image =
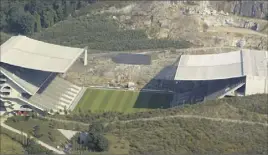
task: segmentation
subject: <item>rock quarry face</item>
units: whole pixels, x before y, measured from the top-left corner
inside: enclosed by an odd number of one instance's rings
[[[239,50],[242,40],[244,48],[267,49],[267,39],[268,25],[267,20],[237,16],[231,13],[242,15],[253,15],[246,9],[249,4],[262,4],[255,2],[245,2],[211,1],[137,1],[121,8],[109,7],[95,13],[108,13],[111,19],[117,21],[122,29],[144,29],[149,38],[174,39],[176,40],[181,39],[189,41],[202,47],[191,49],[154,49],[148,50],[128,51],[134,53],[144,53],[152,55],[152,65],[136,65],[116,64],[110,58],[117,53],[88,54],[88,66],[83,66],[83,62],[76,62],[68,72],[65,78],[78,85],[88,86],[95,85],[99,86],[130,87],[134,86],[138,88],[142,88],[150,82],[149,88],[154,88],[155,81],[150,81],[153,79],[162,79],[171,80],[176,70],[176,64],[181,54],[202,54],[227,52]],[[262,17],[261,13],[266,14],[264,10],[254,12],[254,17]],[[232,12],[232,9],[236,11],[239,5],[242,10],[239,12]]]
[[[145,29],[149,38],[166,39],[183,39],[200,46],[236,46],[238,40],[244,39],[248,40],[245,47],[253,47],[259,49],[266,49],[267,47],[266,39],[267,41],[267,35],[263,34],[263,29],[267,28],[268,24],[267,20],[237,16],[232,14],[232,12],[224,10],[229,5],[238,5],[238,2],[218,1],[151,1],[140,1],[138,2],[134,2],[129,5],[122,8],[118,8],[112,7],[107,10],[103,10],[101,13],[107,12],[111,13],[115,13],[111,18],[118,21],[124,29]],[[241,4],[242,14],[243,12],[242,7],[246,7],[250,4],[262,4],[264,5],[268,2],[258,3],[253,2],[249,3]],[[232,27],[241,29],[233,29],[230,31],[227,29]],[[220,4],[225,4],[221,11]],[[218,29],[216,28],[226,27],[226,29]],[[259,14],[266,14],[264,12]],[[253,14],[257,16],[257,13]],[[262,7],[264,10],[265,6]]]
[[[210,1],[209,4],[215,9],[219,11],[222,10],[225,12],[232,13],[237,15],[250,17],[265,18],[268,14],[268,2],[266,1]]]

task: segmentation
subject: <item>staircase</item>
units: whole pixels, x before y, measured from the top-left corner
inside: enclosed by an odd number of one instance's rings
[[[74,102],[78,102],[80,99],[82,95],[81,94],[83,89],[61,78],[57,77],[55,77],[55,78],[42,92],[41,94],[37,93],[30,98],[29,101],[30,102],[35,105],[43,109],[48,110],[48,111],[52,109],[54,111],[64,110],[64,109],[68,110],[73,103]]]

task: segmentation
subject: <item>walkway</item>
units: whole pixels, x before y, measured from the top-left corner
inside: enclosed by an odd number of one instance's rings
[[[18,134],[23,134],[21,135],[27,136],[27,134],[11,127],[5,124],[4,122],[5,122],[7,118],[5,118],[1,117],[1,126],[9,130]],[[39,140],[35,138],[35,139],[36,142],[42,146],[48,149],[53,151],[58,154],[65,154],[64,152],[57,149]],[[34,138],[34,137],[31,136],[31,138]]]

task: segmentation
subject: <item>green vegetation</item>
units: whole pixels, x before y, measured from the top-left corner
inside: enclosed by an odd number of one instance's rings
[[[9,118],[6,123],[8,125],[14,128],[29,134],[46,143],[51,145],[52,146],[62,146],[67,140],[61,133],[61,132],[57,130],[56,125],[54,122],[45,120],[41,121],[40,119],[35,118],[31,118],[25,119],[25,117],[15,116],[10,118]]]
[[[190,119],[182,119],[176,118],[176,119],[149,121],[146,122],[140,121],[114,125],[113,135],[128,140],[130,148],[130,153],[141,154],[148,152],[154,153],[175,155],[182,154],[218,154],[216,155],[225,154],[238,153],[245,154],[249,153],[256,154],[268,154],[267,143],[268,139],[267,134],[267,127],[255,125],[249,125],[232,123],[218,122],[213,122],[208,120]]]
[[[100,114],[90,113],[77,115],[77,114],[70,115],[65,118],[72,119],[91,123],[101,118],[103,122],[108,122],[105,129],[106,135],[118,140],[117,144],[121,144],[121,146],[115,146],[114,143],[110,143],[109,152],[114,148],[116,153],[128,152],[131,154],[143,154],[147,152],[163,154],[217,154],[221,155],[234,154],[268,154],[267,143],[267,126],[235,123],[235,122],[216,121],[194,118],[177,118],[163,119],[151,121],[141,121],[125,122],[109,124],[111,122],[115,120],[125,120],[176,115],[195,115],[216,118],[221,118],[251,121],[267,123],[268,120],[267,115],[267,103],[268,95],[252,95],[252,96],[232,98],[228,98],[214,101],[209,101],[201,104],[185,105],[178,108],[153,110],[141,112],[125,114],[108,112]],[[96,131],[100,131],[103,129],[97,125],[90,126]],[[120,141],[124,141],[124,146]]]
[[[4,153],[7,154],[16,154],[25,153],[23,152],[30,154],[39,154],[41,153],[46,154],[50,154],[53,152],[49,150],[36,143],[35,139],[31,138],[28,135],[27,137],[23,135],[15,133],[6,129],[2,127],[0,127],[1,135],[1,153],[2,155],[2,152],[12,151],[12,153]],[[22,145],[23,149],[22,151],[21,147]],[[7,138],[4,137],[9,137],[9,139]],[[2,143],[2,140],[5,141]],[[2,137],[5,138],[3,139],[2,138]],[[10,146],[11,144],[11,148],[10,148]],[[11,139],[12,141],[9,140]],[[19,153],[16,153],[17,152]]]
[[[120,155],[120,154],[125,155],[129,153],[129,142],[126,140],[113,135],[109,133],[106,133],[104,136],[108,139],[109,143],[109,148],[108,152],[111,154]]]
[[[147,35],[145,30],[132,30],[124,28],[117,21],[112,18],[112,14],[107,13],[103,14],[96,14],[95,12],[111,5],[108,1],[107,3],[98,2],[96,4],[88,6],[82,9],[74,15],[74,18],[70,18],[58,23],[52,27],[45,30],[39,33],[35,33],[32,37],[36,39],[56,44],[79,47],[83,48],[83,47],[87,46],[91,49],[113,51],[133,50],[142,49],[170,48],[172,47],[177,48],[187,48],[191,46],[191,43],[181,40],[182,41],[168,40],[164,40],[148,39]],[[114,5],[125,5],[126,2],[121,4],[119,2]]]
[[[9,1],[11,0],[1,0],[1,9],[0,13],[1,17],[0,24],[0,31],[4,31],[18,34],[31,34],[34,32],[39,32],[43,28],[47,28],[52,26],[56,23],[63,20],[71,14],[75,12],[75,10],[79,9],[85,6],[89,3],[94,1],[88,0],[83,1],[81,0],[77,1],[69,0],[52,0],[48,1],[38,0],[29,0],[25,1],[17,0]]]
[[[80,135],[82,133],[78,133],[70,140],[72,144],[73,148],[73,149],[72,153],[87,154],[89,154],[89,152],[95,152],[92,154],[99,154],[97,153],[106,154],[128,154],[129,150],[129,144],[127,140],[121,139],[109,133],[106,133],[111,130],[109,128],[105,128],[103,124],[99,123],[95,123],[90,126],[90,127],[88,131],[88,135],[83,135],[81,138]]]
[[[58,115],[54,115],[53,118],[57,118],[70,120],[83,122],[90,123],[98,121],[105,121],[109,122],[119,120],[126,120],[143,118],[147,118],[163,116],[180,115],[186,114],[187,115],[197,115],[216,118],[223,118],[241,120],[246,120],[260,122],[268,122],[267,113],[268,109],[267,102],[268,98],[267,95],[251,95],[253,96],[231,98],[227,98],[213,101],[208,101],[204,103],[198,104],[194,104],[192,105],[186,104],[177,108],[161,109],[148,109],[141,112],[130,113],[110,112],[96,113],[92,113],[91,110],[85,110],[85,105],[87,104],[83,105],[83,98],[78,105],[78,107],[82,105],[84,106],[80,108],[81,114],[76,112],[69,115],[64,116]],[[128,102],[125,103],[130,103],[130,98]],[[124,99],[126,97],[122,95]],[[75,110],[79,111],[78,108]],[[88,98],[89,102],[91,100]]]
[[[74,110],[77,112],[87,113],[89,109],[92,112],[114,111],[116,112],[131,113],[140,111],[144,111],[150,109],[163,108],[167,108],[169,107],[169,103],[172,99],[172,94],[168,93],[150,92],[137,92],[131,91],[113,90],[93,89],[89,88],[85,93],[84,95]]]
[[[112,5],[115,6],[123,6],[127,4],[127,2],[98,2],[91,5],[81,4],[84,1],[72,1],[64,0],[60,1],[56,0],[48,1],[32,0],[19,3],[16,1],[9,3],[5,0],[3,3],[4,9],[0,13],[4,17],[1,18],[0,31],[4,31],[9,33],[22,34],[28,35],[32,38],[46,42],[68,46],[71,46],[83,48],[86,46],[93,50],[119,51],[130,50],[147,49],[170,48],[187,48],[193,45],[188,42],[183,40],[152,39],[148,39],[145,30],[132,30],[125,28],[112,18],[112,14],[96,14],[95,12]],[[68,15],[72,13],[72,17]]]
[[[1,151],[0,149],[0,154],[23,154],[24,152],[24,150],[21,144],[13,140],[9,137],[4,134],[0,134],[0,145]]]
[[[3,32],[0,32],[0,44],[1,44],[8,40],[11,36]]]
[[[61,117],[73,120],[87,122],[93,124],[82,129],[82,127],[75,130],[82,131],[88,131],[96,134],[100,134],[107,138],[109,145],[109,150],[101,153],[130,154],[142,154],[147,152],[165,154],[225,154],[223,155],[236,153],[245,154],[268,154],[267,143],[267,126],[223,121],[216,121],[196,118],[174,118],[145,121],[117,122],[119,120],[125,120],[165,116],[176,115],[191,115],[204,116],[214,118],[221,118],[259,122],[267,123],[267,103],[268,95],[254,95],[245,97],[229,98],[213,101],[209,101],[201,104],[185,105],[178,108],[150,110],[148,111],[126,114],[113,112],[97,113],[86,112],[77,114],[77,113]],[[74,153],[91,154],[86,148],[74,142]],[[37,125],[47,124],[48,127],[50,121],[40,119],[32,124]],[[26,123],[22,122],[16,122],[21,125]],[[70,127],[61,127],[60,128],[66,129]],[[57,123],[54,128],[58,128]],[[99,123],[102,122],[104,126]]]
[[[98,133],[92,133],[90,132],[86,138],[86,141],[88,141],[84,144],[88,149],[89,150],[93,152],[101,152],[108,151],[109,146],[107,138],[102,135]]]
[[[145,49],[168,48],[174,47],[175,48],[187,48],[191,46],[191,44],[185,41],[163,40],[148,39],[148,38],[144,30],[124,30],[119,28],[119,24],[108,15],[106,14],[101,14],[93,15],[89,15],[81,16],[60,22],[54,26],[32,36],[33,38],[52,43],[64,45],[68,46],[83,47],[87,46],[91,49],[114,51]]]

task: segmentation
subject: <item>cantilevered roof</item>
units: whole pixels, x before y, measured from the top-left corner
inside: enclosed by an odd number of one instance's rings
[[[18,86],[25,91],[32,95],[36,93],[40,88],[47,80],[50,77],[55,75],[57,73],[47,72],[36,70],[28,69],[10,65],[2,63],[0,63],[0,72],[10,79],[12,81]]]
[[[0,62],[6,63],[8,64],[26,68],[45,71],[50,72],[54,72],[63,73],[67,71],[74,62],[82,53],[85,50],[80,48],[75,48],[57,45],[47,43],[29,38],[25,36],[13,36],[8,40],[1,45],[0,58]]]
[[[268,58],[268,52],[266,51],[249,50],[245,49],[246,50],[237,51],[226,53],[217,54],[197,55],[182,55],[179,62],[175,77],[175,80],[206,80],[225,79],[239,77],[247,76],[249,75],[254,76],[258,76],[267,77],[268,67],[267,68]]]

